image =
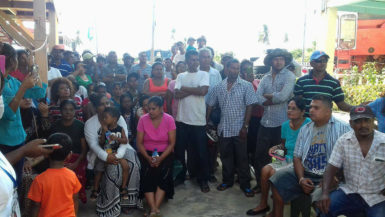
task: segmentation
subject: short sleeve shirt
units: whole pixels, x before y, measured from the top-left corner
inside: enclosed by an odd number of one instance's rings
[[[179,100],[177,117],[176,120],[183,123],[190,125],[198,126],[202,126],[206,125],[206,106],[204,96],[190,95],[186,97]],[[198,70],[197,72],[192,73],[188,72],[184,72],[179,74],[176,80],[175,89],[180,89],[184,86],[193,88],[206,86],[209,87],[209,75],[207,72]]]
[[[166,150],[166,149],[169,144],[169,140],[168,133],[171,131],[176,129],[175,121],[174,120],[171,116],[166,113],[163,113],[163,116],[160,125],[156,128],[155,128],[149,115],[150,114],[146,114],[141,117],[138,124],[137,131],[139,132],[143,132],[144,134],[144,139],[143,141],[145,149],[149,151],[154,151],[156,148],[158,152],[162,152]]]
[[[357,193],[361,195],[361,196],[370,207],[381,202],[385,201],[385,196],[380,193],[385,187],[385,161],[384,163],[385,155],[385,134],[378,131],[374,131],[374,137],[370,148],[365,158],[363,155],[358,141],[354,131],[350,131],[342,136],[338,139],[330,157],[329,162],[332,165],[339,168],[343,168],[345,183],[341,184],[340,187],[346,194]]]
[[[303,76],[297,80],[294,89],[294,96],[302,95],[306,104],[306,108],[305,115],[309,117],[310,102],[311,104],[312,98],[316,95],[326,95],[332,98],[333,101],[337,103],[343,101],[345,97],[344,92],[343,92],[339,81],[331,76],[327,72],[323,79],[319,81],[315,80],[312,75],[312,71],[307,75]]]
[[[312,119],[306,118],[299,129],[295,130],[291,129],[290,126],[290,122],[289,120],[283,123],[282,127],[281,128],[281,138],[284,139],[285,139],[285,147],[287,150],[287,156],[293,158],[293,154],[295,146],[296,141],[300,130],[302,127],[303,126],[312,121],[310,120]]]
[[[72,147],[72,151],[77,154],[80,154],[82,150],[81,139],[85,138],[84,133],[84,123],[76,119],[75,119],[72,125],[70,126],[65,126],[63,125],[61,120],[56,121],[53,125],[51,131],[51,133],[58,133],[58,132],[67,134],[71,139],[73,144]]]
[[[54,169],[49,168],[44,172],[36,177],[31,186],[28,194],[28,198],[35,202],[40,203],[39,217],[55,217],[60,216],[75,217],[74,203],[73,199],[73,195],[78,193],[82,186],[74,172],[66,168]]]

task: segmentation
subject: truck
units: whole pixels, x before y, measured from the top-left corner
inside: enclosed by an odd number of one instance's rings
[[[344,40],[344,38],[338,37],[337,42],[338,45],[335,51],[335,57],[334,62],[335,68],[335,72],[339,73],[343,73],[344,71],[349,70],[354,66],[358,66],[358,71],[361,71],[364,64],[368,62],[375,62],[376,64],[377,71],[380,72],[385,68],[385,19],[378,19],[362,20],[358,19],[356,30],[355,40]]]

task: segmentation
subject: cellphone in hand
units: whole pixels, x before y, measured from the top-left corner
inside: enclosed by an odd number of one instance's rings
[[[54,149],[59,149],[63,147],[59,144],[43,144],[45,145],[40,145],[40,147],[44,148],[53,149],[56,150]]]

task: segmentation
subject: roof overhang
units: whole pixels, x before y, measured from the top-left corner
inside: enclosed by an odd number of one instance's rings
[[[345,11],[361,13],[366,14],[381,15],[385,15],[385,0],[330,0],[326,3],[328,7],[336,8],[340,11]]]

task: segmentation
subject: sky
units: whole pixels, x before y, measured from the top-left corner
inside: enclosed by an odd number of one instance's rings
[[[282,47],[291,50],[298,48],[302,48],[304,19],[306,10],[308,25],[307,29],[306,46],[311,46],[311,38],[315,35],[314,26],[308,24],[314,14],[312,8],[316,8],[318,4],[309,5],[310,3],[319,1],[291,0],[199,0],[112,0],[107,1],[95,0],[54,0],[59,19],[59,31],[70,37],[75,38],[77,30],[83,43],[82,48],[105,54],[112,50],[116,51],[121,56],[125,51],[136,57],[140,51],[151,49],[153,2],[155,2],[155,17],[156,21],[155,36],[155,49],[168,50],[175,41],[182,41],[191,36],[197,38],[202,35],[206,36],[208,46],[213,47],[217,53],[233,52],[237,58],[243,59],[262,55],[266,48]],[[270,34],[270,45],[268,46],[258,43],[258,36],[264,23],[268,26]],[[88,39],[89,28],[93,34],[93,40]],[[288,42],[284,43],[285,34],[288,34]],[[174,39],[172,35],[172,29],[175,29]]]

